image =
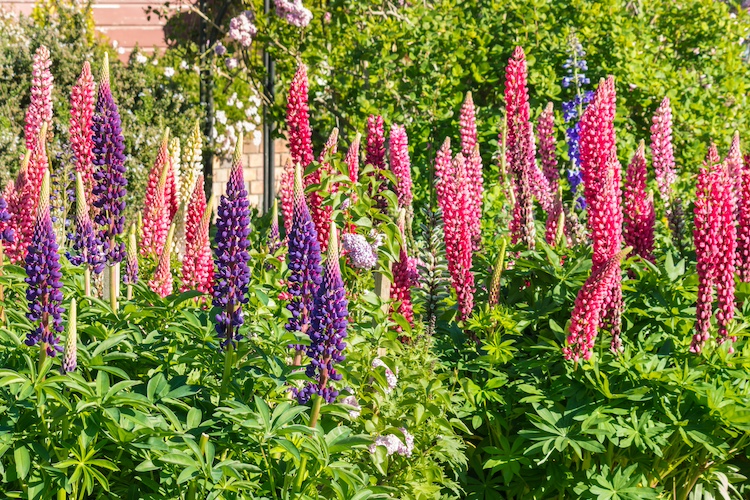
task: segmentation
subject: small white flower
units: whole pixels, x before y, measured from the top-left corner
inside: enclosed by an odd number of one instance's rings
[[[159,63],[157,59],[155,57],[152,61],[152,65],[157,66],[158,66]]]
[[[261,143],[262,139],[262,133],[258,130],[257,130],[253,132],[253,144],[258,147]]]
[[[123,47],[119,47],[118,49],[117,47],[117,53],[121,55],[125,53],[125,49]]]
[[[179,65],[180,69],[184,70],[188,69],[189,65],[188,64],[185,60],[182,60]]]
[[[244,108],[244,104],[241,100],[237,100],[236,104],[235,105],[237,109],[242,109]]]
[[[117,40],[112,40],[112,47],[116,49],[117,47],[118,49],[119,44]]]
[[[174,68],[170,67],[165,67],[164,70],[164,74],[166,77],[171,79],[174,76],[175,72]]]
[[[140,53],[137,53],[135,57],[135,61],[140,64],[144,64],[147,62],[148,58],[144,55]]]
[[[225,125],[226,125],[227,121],[227,117],[226,113],[222,110],[218,110],[215,114],[215,118],[220,124]]]

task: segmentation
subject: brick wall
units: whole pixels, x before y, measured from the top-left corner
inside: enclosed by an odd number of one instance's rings
[[[246,138],[244,143],[242,161],[244,168],[244,178],[249,197],[250,206],[262,209],[264,187],[265,183],[263,165],[263,144],[255,146],[250,138]],[[224,193],[231,168],[231,160],[224,159],[215,161],[213,169],[213,176],[212,193],[216,194],[215,206],[218,206],[219,196]],[[276,139],[274,145],[274,162],[275,172],[274,177],[277,192],[283,166],[289,156],[286,140]]]

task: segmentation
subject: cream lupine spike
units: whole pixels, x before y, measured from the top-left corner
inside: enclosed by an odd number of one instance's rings
[[[180,181],[180,200],[187,203],[192,195],[198,175],[202,172],[202,137],[200,129],[200,124],[197,120],[193,130],[186,140],[182,154],[182,162],[181,167],[182,173]]]
[[[182,203],[184,199],[182,195],[181,186],[182,175],[181,168],[181,146],[179,137],[174,137],[170,139],[168,150],[172,163],[172,167],[174,171],[178,205]]]

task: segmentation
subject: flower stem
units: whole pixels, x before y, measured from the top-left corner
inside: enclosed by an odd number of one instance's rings
[[[224,396],[229,383],[230,378],[233,365],[234,346],[232,341],[230,341],[227,347],[225,355],[225,362],[220,391],[220,400]]]
[[[84,270],[84,293],[86,297],[91,297],[91,270],[90,268],[87,264]]]
[[[116,312],[118,308],[118,264],[113,264],[109,266],[109,273],[110,281],[109,285],[110,291],[110,304],[113,311]]]
[[[313,395],[313,405],[310,418],[309,427],[314,429],[317,425],[319,419],[323,398],[318,395]],[[294,494],[300,491],[306,472],[307,460],[307,456],[303,456],[301,461],[299,470],[296,479],[293,490]]]
[[[128,284],[127,287],[126,296],[127,300],[132,300],[133,298],[133,288],[132,284]]]

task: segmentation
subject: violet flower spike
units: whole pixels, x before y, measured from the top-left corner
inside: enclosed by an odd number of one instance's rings
[[[250,217],[249,204],[243,178],[243,168],[241,160],[242,150],[242,133],[240,133],[236,145],[231,173],[226,189],[226,194],[221,197],[218,209],[215,258],[216,270],[214,277],[213,306],[222,309],[216,316],[215,328],[223,349],[230,345],[234,345],[240,340],[239,329],[244,323],[242,305],[248,302],[247,294],[250,275],[248,264],[250,257],[248,252],[250,227]]]
[[[99,210],[94,221],[99,227],[99,236],[102,246],[102,251],[109,265],[113,265],[122,261],[126,255],[124,243],[117,241],[117,237],[123,232],[125,219],[124,215],[127,181],[125,177],[124,155],[124,143],[119,112],[110,89],[109,78],[108,57],[105,52],[104,64],[93,121],[94,158],[93,162],[96,168],[94,175],[95,186],[93,192],[95,199],[93,204]]]
[[[73,266],[88,266],[95,274],[99,274],[103,271],[104,263],[100,250],[100,244],[94,229],[93,224],[89,215],[89,207],[85,193],[85,183],[81,172],[76,172],[76,209],[75,232],[70,237],[73,242],[73,252],[67,252],[66,256]]]
[[[340,392],[330,386],[328,382],[341,380],[342,376],[336,370],[335,365],[343,361],[345,357],[343,352],[346,347],[348,308],[348,303],[339,265],[338,238],[335,225],[331,225],[328,253],[322,281],[316,293],[311,317],[310,342],[307,352],[310,362],[306,370],[306,375],[314,380],[297,393],[297,399],[302,405],[311,399],[312,394],[317,394],[327,403],[333,403]]]
[[[306,333],[310,325],[310,316],[315,294],[321,281],[321,255],[317,232],[304,196],[301,165],[297,164],[295,168],[293,214],[292,227],[288,237],[288,244],[289,292],[293,298],[287,306],[292,315],[286,326],[287,331],[294,332]],[[304,348],[300,345],[289,346],[301,352]]]
[[[27,277],[25,281],[28,285],[26,296],[30,311],[25,315],[36,327],[27,334],[26,345],[33,346],[41,342],[47,356],[54,356],[63,350],[58,335],[64,330],[61,316],[63,312],[62,276],[57,244],[51,218],[49,206],[49,172],[45,170],[33,235],[25,260]]]

